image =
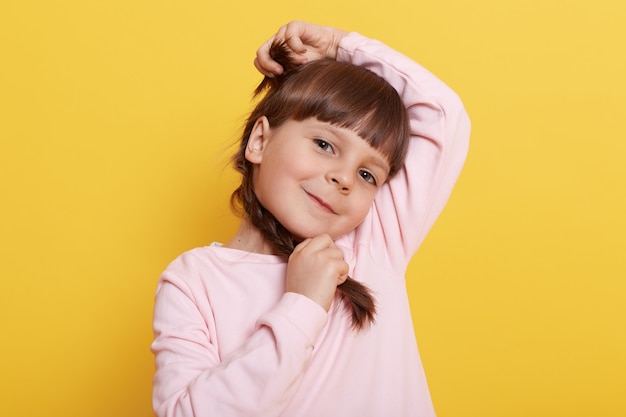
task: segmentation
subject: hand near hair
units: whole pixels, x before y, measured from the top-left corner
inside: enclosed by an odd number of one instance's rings
[[[307,239],[297,245],[289,258],[286,277],[286,292],[292,292],[304,295],[321,305],[328,312],[338,286],[348,278],[349,266],[344,260],[343,253],[335,245],[330,236],[322,235],[314,238]]]
[[[282,66],[273,60],[270,55],[270,47],[276,41],[285,41],[287,45],[292,52],[295,63],[301,64],[322,58],[327,58],[336,59],[339,42],[349,33],[342,30],[327,26],[321,26],[301,21],[292,21],[282,27],[267,41],[257,50],[257,55],[254,61],[255,66],[264,76],[272,77],[283,72]]]

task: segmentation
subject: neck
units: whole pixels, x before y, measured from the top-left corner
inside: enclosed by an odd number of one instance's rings
[[[276,251],[273,244],[265,239],[261,232],[255,227],[251,223],[248,219],[243,219],[235,236],[223,245],[225,247],[255,253],[276,255]]]

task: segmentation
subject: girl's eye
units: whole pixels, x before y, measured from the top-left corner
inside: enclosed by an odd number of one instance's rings
[[[374,184],[372,185],[377,185],[377,182],[374,176],[369,172],[365,170],[361,170],[360,169],[359,174],[361,177],[362,178],[369,183]]]
[[[314,141],[318,147],[322,150],[326,152],[332,153],[333,152],[333,148],[331,144],[328,142],[322,139],[315,139]]]

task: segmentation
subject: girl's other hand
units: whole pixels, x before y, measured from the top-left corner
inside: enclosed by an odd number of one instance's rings
[[[272,44],[276,41],[285,41],[290,50],[293,52],[294,59],[297,64],[301,64],[322,58],[327,58],[336,59],[338,47],[342,38],[346,36],[349,32],[327,26],[321,26],[301,21],[292,21],[282,27],[267,41],[257,50],[257,54],[254,62],[255,67],[265,76],[272,77],[283,72],[283,67],[272,59],[269,52]]]
[[[316,237],[305,240],[296,246],[288,261],[286,280],[286,291],[304,295],[321,305],[328,312],[337,287],[348,278],[349,266],[344,260],[343,253],[335,245],[330,236],[326,235]]]

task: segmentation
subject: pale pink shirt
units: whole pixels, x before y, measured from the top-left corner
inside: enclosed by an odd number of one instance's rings
[[[382,76],[398,90],[409,112],[413,137],[405,168],[380,190],[366,219],[355,231],[336,241],[351,268],[350,275],[368,286],[374,293],[378,308],[375,325],[360,332],[352,331],[350,318],[337,298],[328,313],[316,303],[302,295],[284,292],[285,258],[251,253],[221,247],[217,244],[189,251],[175,260],[162,275],[157,291],[154,318],[156,373],[154,377],[153,405],[158,416],[237,416],[340,417],[435,416],[417,347],[406,291],[404,274],[408,263],[446,203],[466,157],[470,126],[464,107],[456,94],[429,72],[406,57],[377,41],[352,33],[341,41],[337,59],[368,68]]]

